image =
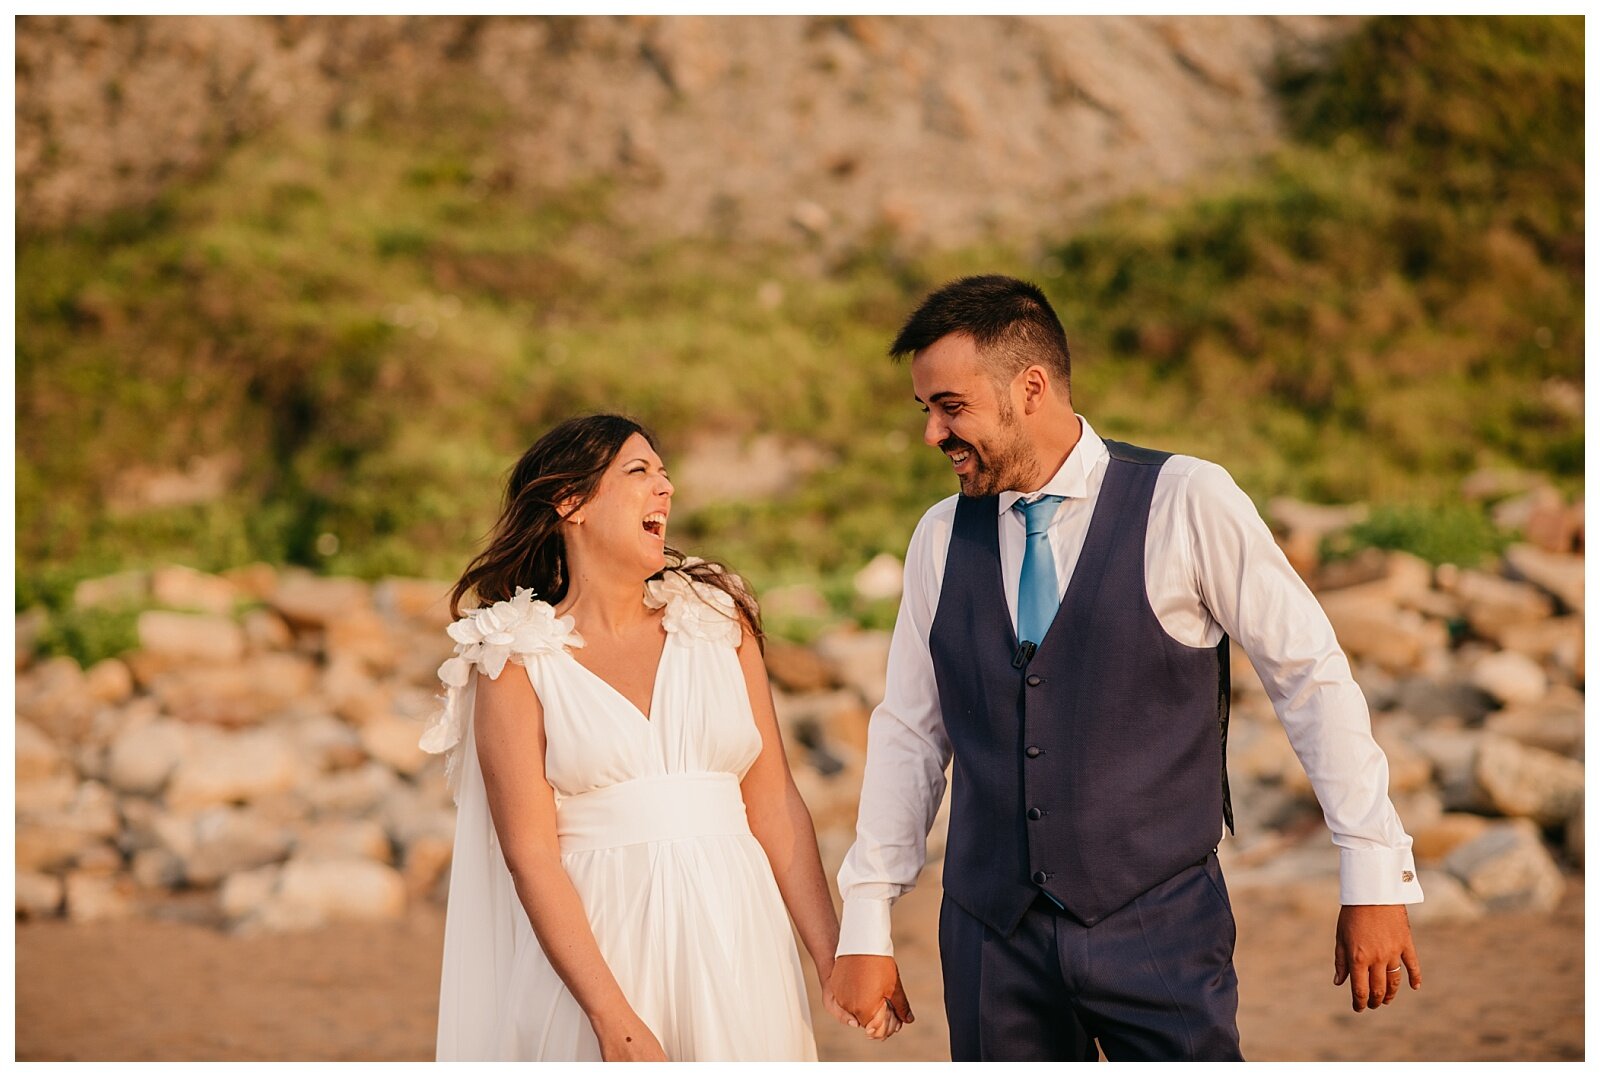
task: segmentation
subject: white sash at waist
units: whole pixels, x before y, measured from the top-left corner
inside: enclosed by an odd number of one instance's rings
[[[562,854],[651,842],[705,836],[750,835],[738,778],[726,772],[697,772],[631,780],[563,799],[557,806],[556,819],[559,844]]]

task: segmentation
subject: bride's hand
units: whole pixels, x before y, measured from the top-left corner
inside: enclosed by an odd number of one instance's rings
[[[886,1040],[901,1029],[902,1023],[886,998],[877,1012],[867,1025],[865,1030],[867,1035],[874,1040]]]
[[[603,1061],[668,1061],[658,1039],[638,1015],[630,1012],[626,1016],[610,1021],[596,1021],[593,1026],[599,1043]]]

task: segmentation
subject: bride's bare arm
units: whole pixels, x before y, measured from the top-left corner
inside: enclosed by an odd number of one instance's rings
[[[666,1060],[658,1040],[633,1010],[601,954],[580,899],[560,860],[553,790],[544,774],[545,738],[542,707],[523,668],[509,663],[497,680],[479,675],[474,712],[475,743],[494,827],[519,898],[545,954],[593,1025],[604,1059]]]
[[[737,651],[762,745],[761,753],[743,779],[741,788],[751,830],[767,855],[783,899],[825,989],[829,981],[838,942],[838,920],[822,868],[812,819],[791,775],[774,710],[768,679],[758,645],[747,633]],[[825,990],[825,998],[830,1014],[854,1024],[843,1012]]]

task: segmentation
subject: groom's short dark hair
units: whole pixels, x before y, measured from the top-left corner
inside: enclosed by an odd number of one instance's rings
[[[907,320],[888,351],[896,360],[910,357],[951,333],[963,332],[972,336],[981,355],[1006,381],[1031,364],[1040,364],[1061,380],[1070,396],[1070,353],[1062,325],[1042,291],[1031,283],[1000,275],[969,276],[947,284],[930,294]]]

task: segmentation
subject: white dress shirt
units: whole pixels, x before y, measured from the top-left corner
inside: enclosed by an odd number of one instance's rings
[[[1189,647],[1215,646],[1225,632],[1243,648],[1257,672],[1323,809],[1339,854],[1342,904],[1407,904],[1423,900],[1407,836],[1388,796],[1388,762],[1371,735],[1368,709],[1327,617],[1278,547],[1249,498],[1220,465],[1177,454],[1166,461],[1155,483],[1145,545],[1146,590],[1153,610],[1166,633]],[[903,595],[889,651],[886,696],[872,714],[856,838],[837,875],[844,905],[838,954],[892,954],[889,906],[913,887],[926,859],[926,838],[943,797],[952,749],[944,728],[928,640],[938,606],[957,500],[954,495],[933,506],[916,526],[906,555]],[[1080,440],[1051,480],[1033,494],[999,494],[999,546],[1006,601],[1014,623],[1025,529],[1012,505],[1023,496],[1064,495],[1048,533],[1063,594],[1072,577],[1110,459],[1104,443],[1083,419]]]

